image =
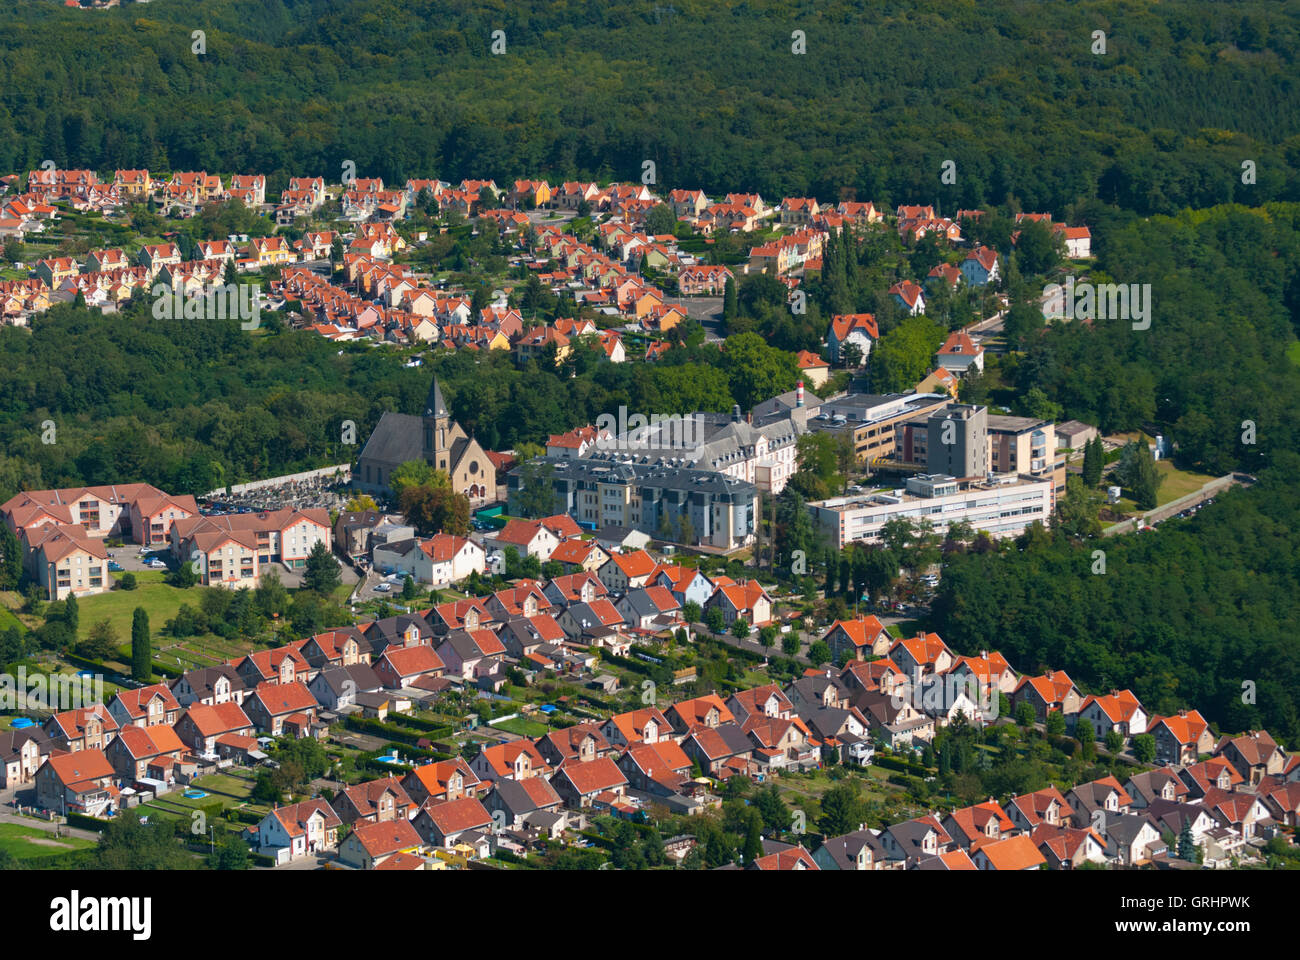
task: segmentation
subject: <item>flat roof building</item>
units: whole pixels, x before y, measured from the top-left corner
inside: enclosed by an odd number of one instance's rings
[[[1050,522],[1053,500],[1052,480],[1021,474],[1010,474],[963,478],[928,474],[908,478],[904,487],[807,503],[814,520],[834,544],[841,549],[852,541],[878,541],[882,527],[891,519],[926,520],[941,536],[954,522],[965,521],[977,531],[984,531],[995,537],[1019,535],[1033,521]]]

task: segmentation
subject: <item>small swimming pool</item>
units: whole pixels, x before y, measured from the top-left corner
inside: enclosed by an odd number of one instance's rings
[[[201,799],[208,796],[207,792],[199,789],[189,789],[184,792],[183,796],[188,799]]]
[[[10,725],[12,729],[17,730],[24,729],[36,726],[36,722],[28,718],[19,717],[12,720]]]
[[[388,764],[396,764],[402,762],[396,753],[384,755],[375,758],[380,762]]]

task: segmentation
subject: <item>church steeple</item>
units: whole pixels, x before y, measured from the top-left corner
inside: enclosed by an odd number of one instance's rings
[[[426,399],[424,418],[443,418],[449,416],[446,404],[435,376]]]

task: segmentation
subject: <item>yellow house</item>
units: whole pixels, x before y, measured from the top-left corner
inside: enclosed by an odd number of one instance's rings
[[[249,252],[250,257],[256,259],[259,266],[273,265],[294,262],[296,258],[292,249],[286,240],[282,237],[266,237],[264,238],[254,238],[250,241]]]

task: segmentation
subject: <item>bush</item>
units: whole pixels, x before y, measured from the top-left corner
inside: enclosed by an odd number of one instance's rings
[[[127,572],[120,575],[117,580],[118,589],[130,591],[137,589],[137,581],[133,572]]]

